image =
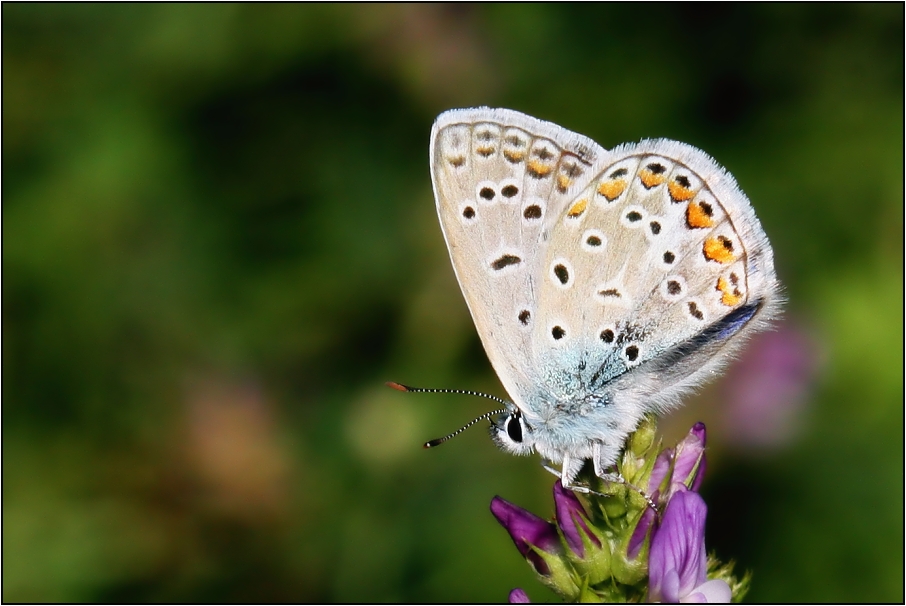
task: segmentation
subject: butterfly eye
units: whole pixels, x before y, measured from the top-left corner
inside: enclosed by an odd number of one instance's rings
[[[518,414],[513,414],[507,419],[506,428],[507,433],[511,440],[517,443],[521,443],[523,440],[522,428]]]

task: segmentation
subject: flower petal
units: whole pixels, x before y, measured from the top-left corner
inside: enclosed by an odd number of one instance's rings
[[[695,492],[698,492],[702,484],[707,466],[707,455],[703,452],[701,456],[699,464],[694,477],[691,482],[690,489]]]
[[[707,508],[702,498],[696,493],[679,486],[678,491],[669,501],[660,525],[654,532],[651,543],[649,562],[649,599],[653,601],[676,601],[676,598],[682,599],[707,580],[704,533]],[[674,588],[677,593],[673,596]]]
[[[671,448],[666,448],[658,454],[652,469],[649,480],[648,489],[649,494],[654,498],[658,493],[658,491],[664,479],[670,471],[670,467],[673,459],[675,449]]]
[[[674,469],[672,483],[683,483],[690,487],[700,486],[704,473],[704,451],[706,440],[706,432],[704,423],[698,422],[691,429],[687,435],[676,447],[674,458]]]
[[[530,545],[551,553],[557,553],[560,549],[559,537],[555,525],[499,497],[495,496],[492,500],[490,509],[493,514],[510,535],[519,552],[535,566],[539,573],[547,575],[550,571],[543,559],[529,547]]]
[[[508,603],[512,604],[529,603],[531,602],[524,590],[520,588],[514,588],[509,594],[508,599]]]
[[[647,533],[655,519],[655,511],[649,507],[643,513],[630,538],[627,548],[627,554],[629,558],[635,559],[638,555],[641,548],[644,543]]]
[[[680,603],[680,583],[679,576],[676,570],[668,570],[664,576],[661,586],[661,594],[660,599],[652,601],[660,601],[666,603]]]
[[[583,533],[600,547],[600,542],[594,534],[590,532],[582,517],[587,515],[580,501],[573,491],[563,487],[561,481],[555,481],[553,488],[557,522],[569,546],[576,555],[582,558],[586,557],[581,533]]]
[[[697,587],[682,601],[689,603],[729,603],[732,598],[732,593],[728,584],[723,579],[713,579],[706,582]]]

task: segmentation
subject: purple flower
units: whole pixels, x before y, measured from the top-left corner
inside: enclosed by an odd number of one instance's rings
[[[532,546],[550,553],[559,553],[561,546],[556,527],[551,523],[499,497],[493,497],[491,504],[491,512],[510,535],[517,548],[524,558],[530,561],[538,572],[543,575],[550,575],[550,569],[542,557],[530,548]]]
[[[687,435],[676,447],[663,450],[656,459],[647,488],[653,500],[661,506],[665,506],[677,491],[689,489],[697,491],[703,480],[706,464],[705,448],[706,440],[706,429],[704,423],[698,422],[692,427]],[[635,529],[628,545],[628,555],[634,558],[638,553],[651,526],[655,519],[655,512],[649,509],[645,511]],[[672,474],[664,492],[660,493],[660,488],[672,467]]]
[[[732,567],[706,557],[704,536],[707,507],[697,491],[702,483],[706,464],[705,454],[706,426],[697,422],[680,443],[666,449],[654,438],[654,420],[648,419],[630,439],[623,457],[616,463],[616,472],[650,498],[640,499],[625,486],[604,484],[604,493],[592,492],[580,500],[575,491],[564,488],[559,480],[553,484],[555,519],[550,522],[496,496],[492,501],[491,511],[508,532],[519,551],[542,577],[544,583],[568,602],[638,603],[645,600],[659,602],[729,602],[731,598],[740,599],[748,590],[749,574],[739,580],[732,574]],[[520,587],[509,593],[509,603],[529,603],[528,596]]]
[[[529,603],[531,602],[524,590],[520,588],[514,588],[509,594],[508,603],[512,604]]]
[[[662,502],[669,502],[669,494],[673,493],[677,484],[684,484],[696,492],[703,480],[706,463],[704,450],[706,442],[706,429],[704,423],[698,422],[690,430],[686,437],[674,448],[665,449],[657,458],[650,479],[648,489],[653,495],[657,492],[672,465],[673,471],[667,490],[668,495]]]
[[[563,487],[561,481],[555,481],[553,489],[557,522],[571,550],[581,558],[585,558],[585,550],[582,537],[582,533],[600,547],[600,541],[588,528],[583,516],[588,517],[575,493],[571,490]]]
[[[729,585],[723,580],[708,580],[704,536],[707,508],[703,500],[696,492],[680,489],[673,496],[667,506],[661,523],[655,530],[652,538],[649,559],[649,601],[674,603],[681,602],[697,602],[704,603],[729,602],[732,596]]]

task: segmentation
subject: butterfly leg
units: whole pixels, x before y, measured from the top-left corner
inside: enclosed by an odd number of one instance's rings
[[[572,466],[576,468],[572,470],[572,479],[568,475],[564,480],[564,473],[554,467],[552,461],[542,460],[542,467],[552,474],[561,479],[564,488],[583,494],[589,494],[603,497],[610,496],[593,490],[587,486],[572,483],[572,481],[581,469],[582,460],[573,460],[568,457],[564,457],[562,468],[565,472]],[[598,462],[600,458],[596,456],[593,460],[596,475],[604,481],[617,483],[625,485],[639,493],[653,510],[657,511],[656,503],[644,492],[640,489],[629,483],[619,473],[611,473],[605,472]]]
[[[581,469],[583,461],[580,459],[576,460],[565,457],[562,464],[562,471],[556,469],[551,461],[543,460],[542,465],[544,469],[561,479],[561,482],[564,488],[583,494],[592,494],[598,496],[607,496],[607,495],[597,492],[586,486],[572,483],[569,476],[564,476],[564,471],[572,471],[571,476],[573,480]]]
[[[559,470],[554,467],[552,462],[547,460],[542,460],[542,466],[545,470],[554,475],[558,478],[561,478],[561,474]]]
[[[573,458],[568,455],[564,455],[561,466],[561,481],[564,488],[573,488],[573,482],[580,471],[584,463],[583,459]]]
[[[595,474],[599,478],[606,482],[610,482],[629,485],[620,474],[607,471],[603,461],[615,458],[605,451],[602,443],[596,442],[593,445],[593,454],[592,458]]]
[[[562,484],[565,488],[579,492],[588,493],[593,493],[590,489],[572,483],[578,473],[581,469],[583,461],[580,459],[572,459],[566,455],[562,462],[560,471],[553,466],[553,462],[546,460],[542,460],[542,464],[543,468],[560,479]]]

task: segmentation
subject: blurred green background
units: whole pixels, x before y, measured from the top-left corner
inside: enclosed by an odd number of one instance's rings
[[[726,376],[661,425],[671,440],[700,418],[709,424],[708,547],[755,573],[750,601],[900,602],[904,596],[903,281],[904,5],[610,6],[54,5],[6,4],[2,7],[3,114],[2,416],[3,601],[504,601],[510,588],[523,586],[534,599],[550,599],[487,509],[494,494],[550,516],[552,478],[532,459],[503,455],[479,428],[432,452],[420,446],[488,409],[487,402],[464,397],[407,395],[384,388],[384,380],[503,393],[484,355],[454,277],[435,215],[428,170],[428,136],[434,116],[448,108],[487,105],[515,108],[590,136],[606,147],[647,137],[670,137],[703,148],[731,170],[752,201],[772,242],[789,303],[779,330],[753,344]]]

